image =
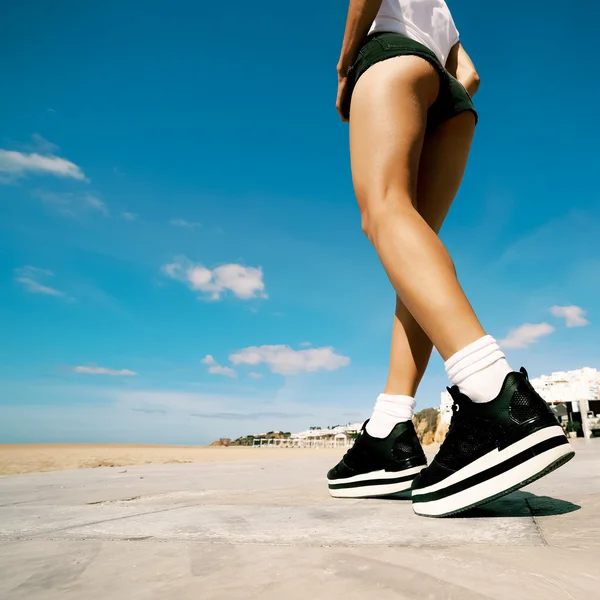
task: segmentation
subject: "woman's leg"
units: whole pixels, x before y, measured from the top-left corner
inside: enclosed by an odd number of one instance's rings
[[[451,259],[438,237],[416,209],[419,166],[424,139],[427,111],[437,96],[439,85],[439,75],[427,61],[414,56],[401,56],[375,64],[360,78],[353,92],[350,123],[353,180],[365,232],[374,246],[397,294],[445,360],[485,334],[458,282]]]
[[[417,188],[417,210],[432,230],[438,234],[459,188],[465,169],[475,127],[475,117],[471,112],[465,112],[443,123],[432,133],[425,137],[420,159]],[[433,346],[431,341],[398,297],[396,297],[396,307],[392,335],[389,372],[384,394],[414,396],[428,364]]]
[[[457,426],[450,429],[447,440],[432,463],[411,481],[411,494],[415,513],[430,516],[447,516],[490,501],[541,477],[570,459],[573,452],[550,410],[527,381],[524,373],[513,373],[495,341],[485,334],[457,280],[452,261],[437,235],[416,209],[419,172],[427,113],[438,92],[438,76],[429,63],[415,57],[401,56],[375,64],[360,78],[353,93],[350,120],[353,177],[365,231],[374,246],[398,296],[445,360],[449,378],[458,388],[451,388],[457,407],[453,417]],[[413,477],[409,466],[419,461],[416,453],[399,461],[396,457],[412,432],[413,439],[407,448],[413,449],[414,431],[411,423],[398,423],[386,438],[361,434],[350,451],[327,475],[332,494],[363,494],[387,493],[378,488],[383,481],[403,482]],[[471,438],[466,444],[461,437],[466,431]]]

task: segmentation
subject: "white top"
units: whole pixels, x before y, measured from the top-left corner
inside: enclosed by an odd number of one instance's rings
[[[383,0],[381,7],[368,33],[381,32],[393,32],[402,34],[425,45],[436,54],[441,63],[445,66],[450,50],[459,41],[459,34],[445,0]]]

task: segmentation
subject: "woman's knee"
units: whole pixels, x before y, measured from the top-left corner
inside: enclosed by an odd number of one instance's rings
[[[372,244],[375,242],[373,221],[371,219],[371,215],[369,211],[365,209],[361,211],[361,228],[363,232]]]
[[[409,198],[402,200],[397,197],[394,198],[388,197],[376,202],[368,202],[363,205],[361,209],[361,224],[362,230],[372,244],[375,246],[387,235],[392,235],[399,222],[409,220],[412,215],[417,213]]]

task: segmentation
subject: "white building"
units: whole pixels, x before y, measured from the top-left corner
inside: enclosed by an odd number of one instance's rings
[[[581,369],[564,372],[555,372],[548,376],[542,376],[531,380],[531,383],[538,393],[551,405],[561,405],[563,414],[563,420],[569,420],[580,423],[583,436],[587,438],[592,436],[592,430],[598,430],[600,414],[600,372],[594,368],[585,367]]]
[[[447,391],[441,392],[440,409],[440,415],[441,423],[449,424],[452,416],[452,409],[453,401],[451,395]]]
[[[254,446],[287,447],[316,447],[320,448],[329,447],[338,447],[343,448],[350,447],[353,443],[356,436],[360,431],[362,427],[362,423],[356,423],[347,425],[325,428],[315,428],[293,434],[288,438],[277,439],[257,438],[254,439]]]
[[[535,390],[551,405],[561,404],[565,405],[567,414],[569,419],[581,422],[585,437],[589,437],[591,433],[588,426],[588,420],[600,415],[600,372],[595,368],[583,367],[585,368],[564,372],[555,372],[550,375],[545,375],[532,379],[531,383]],[[441,421],[449,424],[452,414],[452,398],[448,392],[442,392],[440,405]]]
[[[311,429],[297,433],[292,434],[291,438],[298,441],[299,445],[303,446],[326,447],[348,447],[352,445],[355,437],[360,431],[362,427],[362,423],[356,423],[328,428]]]
[[[531,380],[531,384],[542,397],[549,403],[567,402],[576,403],[583,400],[593,401],[600,400],[600,372],[595,368],[584,367],[584,368],[572,371],[564,372],[555,372],[548,376],[545,375]]]

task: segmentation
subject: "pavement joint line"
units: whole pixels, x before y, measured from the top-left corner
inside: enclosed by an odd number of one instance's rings
[[[73,525],[47,531],[40,535],[56,533],[88,526],[134,518],[148,515],[174,511],[193,506],[196,506],[196,503],[191,505],[181,506],[164,508],[159,510],[149,511],[105,519]],[[35,536],[31,539],[39,539],[39,536]]]
[[[28,500],[24,500],[6,504],[0,504],[0,508],[6,508],[16,506],[33,503],[36,502],[44,502],[50,500],[54,500],[54,497],[46,497],[48,498],[36,499]]]
[[[538,522],[533,508],[530,503],[528,498],[525,498],[525,502],[529,511],[531,515],[532,520],[541,539],[543,543],[543,545],[547,546],[549,545]]]

